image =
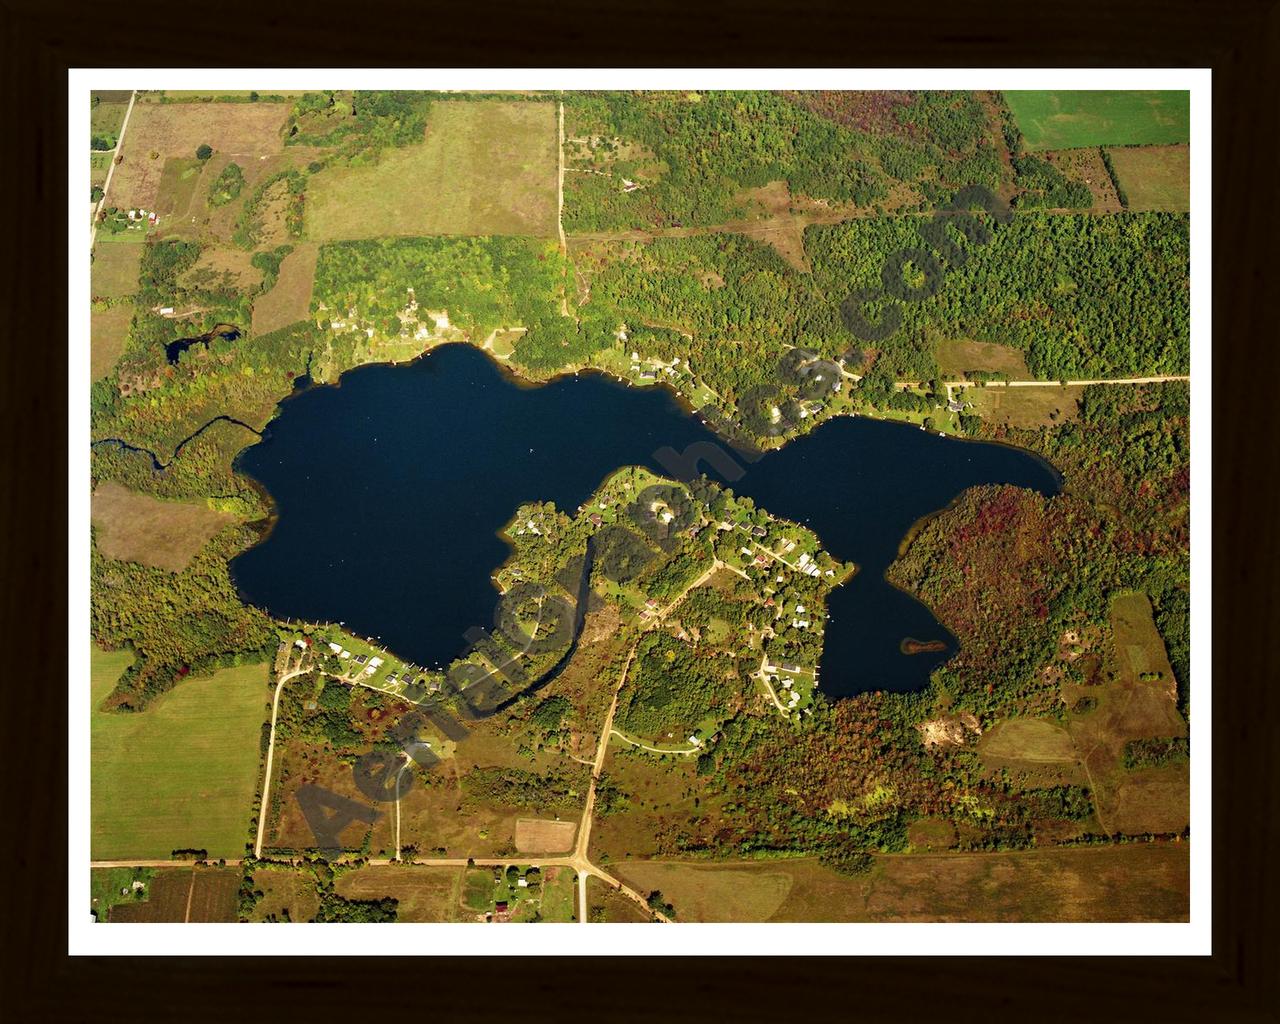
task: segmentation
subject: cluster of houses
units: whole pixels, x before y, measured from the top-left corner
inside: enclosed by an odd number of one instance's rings
[[[679,369],[681,362],[681,358],[675,358],[669,364],[663,365],[658,360],[652,359],[646,360],[647,366],[642,365],[641,358],[637,351],[632,351],[630,355],[631,359],[631,372],[637,376],[639,380],[648,382],[657,381],[661,372],[673,378],[677,377],[681,371]],[[620,340],[626,340],[625,331],[621,331],[617,333]]]

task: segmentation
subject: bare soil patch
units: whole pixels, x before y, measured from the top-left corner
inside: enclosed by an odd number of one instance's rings
[[[562,853],[572,850],[577,829],[577,823],[569,820],[560,820],[521,818],[516,820],[514,841],[518,851],[524,853]]]

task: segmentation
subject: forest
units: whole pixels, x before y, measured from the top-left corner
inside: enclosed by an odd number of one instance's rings
[[[972,94],[940,91],[909,94],[903,102],[876,103],[874,94],[845,94],[853,97],[874,97],[867,105],[880,108],[883,131],[864,131],[828,94],[751,91],[691,93],[676,92],[573,93],[566,96],[567,161],[582,172],[566,176],[565,230],[581,232],[638,227],[706,225],[743,218],[750,210],[745,190],[784,180],[793,194],[867,207],[886,200],[895,184],[907,183],[929,203],[943,201],[964,184],[998,185],[1003,170],[981,105]],[[622,181],[638,182],[640,187],[624,191]]]
[[[1023,351],[1032,374],[1041,379],[1074,379],[1187,373],[1189,362],[1189,220],[1186,215],[1154,213],[1101,216],[1026,213],[994,229],[988,245],[961,245],[966,255],[961,266],[947,266],[945,278],[931,295],[893,305],[903,314],[900,328],[880,344],[882,358],[899,378],[927,380],[937,374],[931,346],[936,337],[965,338],[1011,345]],[[917,221],[911,218],[884,218],[808,228],[805,241],[819,286],[838,301],[858,289],[879,289],[888,256],[922,246]],[[908,260],[907,274],[924,275]]]

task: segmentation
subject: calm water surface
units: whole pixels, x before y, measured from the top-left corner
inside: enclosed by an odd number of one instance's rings
[[[265,540],[233,560],[232,574],[244,598],[280,617],[340,622],[422,665],[444,666],[468,647],[462,635],[473,626],[491,626],[497,595],[490,578],[510,549],[497,534],[523,501],[550,501],[571,514],[614,469],[634,463],[664,473],[653,452],[717,438],[664,388],[633,389],[596,374],[563,378],[541,387],[521,387],[472,346],[450,344],[411,364],[366,366],[344,374],[339,387],[316,387],[289,398],[259,443],[241,453],[238,467],[262,483],[275,501],[278,520]],[[857,562],[860,572],[832,594],[820,683],[830,697],[881,689],[904,691],[924,686],[931,670],[955,652],[955,641],[927,608],[883,579],[904,535],[919,518],[944,507],[968,486],[1004,482],[1052,494],[1059,488],[1055,472],[1038,457],[1011,447],[938,437],[911,426],[843,416],[753,463],[730,486],[776,515],[806,524],[836,558]],[[903,655],[899,646],[905,637],[946,642],[942,652]]]

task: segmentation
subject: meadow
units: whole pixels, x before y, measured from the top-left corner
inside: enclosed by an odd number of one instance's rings
[[[383,152],[377,164],[361,166],[332,166],[310,178],[306,207],[306,236],[319,241],[438,234],[556,236],[557,115],[553,104],[497,101],[459,102],[437,101],[431,107],[424,142]]]
[[[161,500],[150,495],[133,492],[115,482],[102,482],[92,495],[91,520],[97,531],[96,542],[100,551],[109,558],[135,562],[177,572],[185,568],[196,554],[219,530],[237,521],[236,516],[211,509],[204,503]]]
[[[1121,186],[1125,192],[1130,210],[1139,211],[1149,210],[1179,212],[1188,212],[1190,203],[1190,161],[1189,148],[1183,144],[1174,146],[1121,147],[1110,150],[1109,154]]]
[[[658,889],[683,921],[923,922],[928,921],[1186,921],[1189,913],[1189,842],[1175,843],[1141,843],[985,853],[906,854],[876,857],[869,873],[854,877],[840,875],[810,860],[749,861],[726,864],[639,861],[613,865],[611,871],[644,894]]]
[[[262,726],[268,697],[266,666],[255,664],[222,670],[209,677],[186,680],[139,713],[114,713],[97,710],[133,657],[127,652],[107,652],[91,649],[91,854],[93,859],[164,858],[176,849],[204,849],[210,858],[239,856],[244,851],[257,779]]]
[[[1108,145],[1121,146],[1184,143],[1189,141],[1189,93],[1184,91],[1068,91],[1035,90],[1005,92],[1004,97],[1023,134],[1027,149],[1033,151]]]

